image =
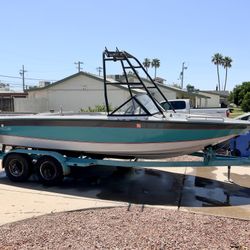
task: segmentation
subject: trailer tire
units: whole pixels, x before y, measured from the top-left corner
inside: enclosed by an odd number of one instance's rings
[[[62,166],[59,162],[59,161],[54,158],[50,156],[42,156],[37,160],[36,167],[35,165],[37,175],[39,179],[43,184],[48,186],[55,185],[59,184],[63,179],[63,171]]]
[[[11,154],[7,154],[3,161],[3,166],[5,169],[6,174],[8,178],[12,181],[16,182],[20,182],[25,181],[30,177],[31,173],[31,158],[27,155],[22,154],[18,153],[9,153]]]

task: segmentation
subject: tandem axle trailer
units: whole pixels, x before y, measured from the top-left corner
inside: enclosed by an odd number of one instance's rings
[[[36,174],[41,182],[48,185],[53,185],[63,180],[63,178],[71,173],[72,168],[77,167],[102,166],[128,167],[132,168],[163,167],[213,167],[228,166],[228,177],[230,180],[230,172],[231,166],[250,166],[250,157],[240,157],[225,155],[217,155],[211,148],[207,148],[204,152],[198,152],[191,155],[202,157],[204,159],[200,161],[146,161],[134,159],[132,160],[106,159],[97,159],[83,156],[73,157],[68,156],[56,151],[28,149],[12,149],[6,152],[4,146],[2,151],[0,151],[0,159],[2,159],[2,165],[5,170],[7,177],[12,181],[18,182],[27,180],[32,174]]]

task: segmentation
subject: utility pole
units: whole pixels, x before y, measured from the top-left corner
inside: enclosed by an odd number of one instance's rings
[[[99,77],[103,69],[102,67],[98,67],[96,68],[99,74]]]
[[[76,66],[77,64],[78,72],[80,72],[82,68],[81,69],[81,64],[83,64],[83,62],[79,61],[74,63]]]
[[[25,91],[25,73],[28,72],[24,69],[24,65],[22,65],[22,68],[19,73],[22,77],[23,91],[24,93]]]
[[[187,68],[187,66],[185,66],[185,62],[183,62],[182,65],[182,70],[180,74],[181,82],[181,89],[183,89],[184,73],[184,70],[188,69]]]

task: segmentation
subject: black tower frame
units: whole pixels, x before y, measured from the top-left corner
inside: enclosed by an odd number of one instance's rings
[[[164,116],[163,110],[159,106],[155,99],[150,92],[149,89],[155,89],[160,95],[163,99],[165,101],[172,107],[165,96],[157,85],[151,77],[137,58],[125,51],[121,51],[117,49],[114,51],[109,51],[106,47],[103,53],[103,66],[104,88],[104,93],[106,108],[107,112],[109,116],[113,115],[116,110],[111,112],[110,109],[107,91],[108,91],[107,86],[110,85],[127,85],[128,91],[132,99],[135,95],[132,90],[135,89],[143,89],[154,103],[160,113]],[[125,82],[111,82],[107,80],[106,67],[106,62],[108,61],[120,62],[125,78]],[[148,79],[150,86],[146,86],[142,79],[139,75],[136,69],[140,69],[144,72]],[[128,69],[131,70],[138,80],[138,82],[130,82],[127,71]],[[173,108],[171,109],[175,112]],[[146,114],[149,115],[151,114]]]

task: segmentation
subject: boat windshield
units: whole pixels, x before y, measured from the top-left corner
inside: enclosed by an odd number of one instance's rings
[[[137,95],[136,95],[131,98],[126,102],[118,108],[112,112],[112,115],[129,115],[127,116],[136,115],[140,115],[144,116],[153,115],[159,113],[159,109],[155,106],[157,105],[164,111],[155,99],[155,104],[153,101],[147,94],[139,94]]]

